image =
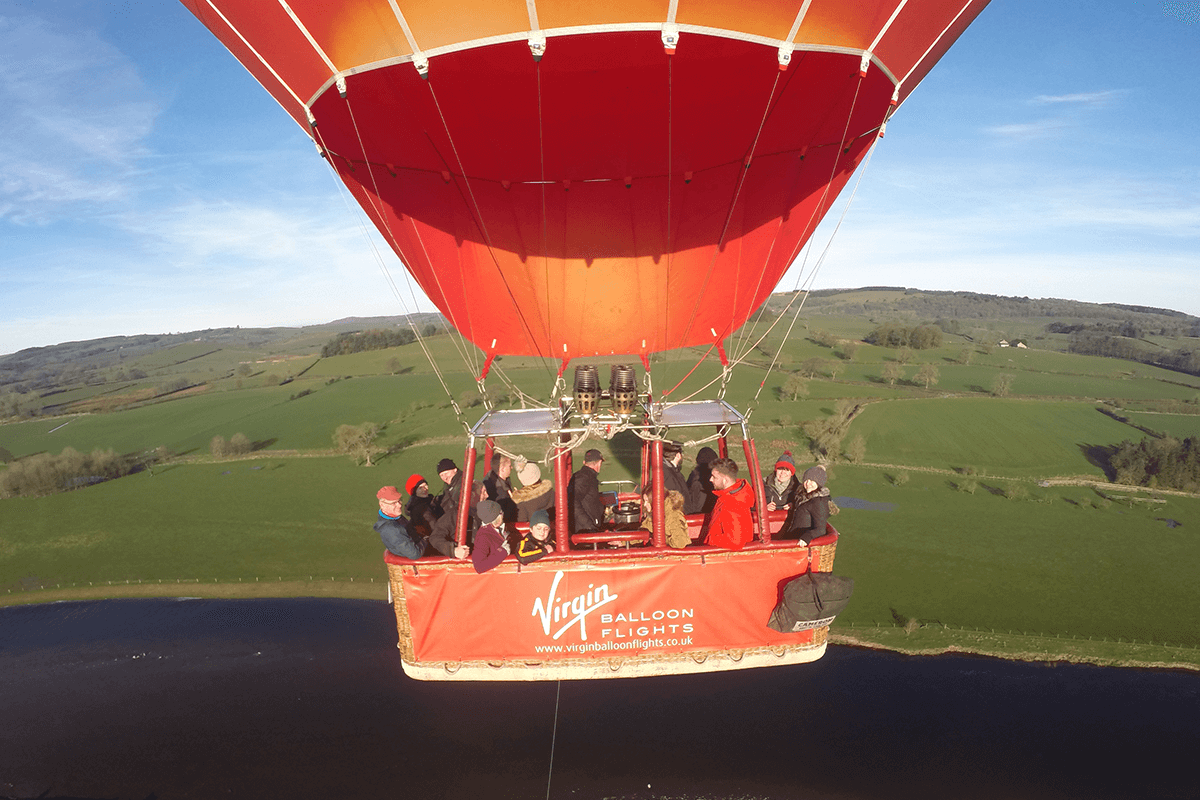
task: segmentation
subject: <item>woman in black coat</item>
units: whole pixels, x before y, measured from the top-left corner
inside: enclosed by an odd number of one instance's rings
[[[826,487],[827,475],[824,467],[814,466],[805,471],[801,479],[800,491],[797,495],[790,535],[797,537],[806,544],[825,534],[830,510],[830,492]]]

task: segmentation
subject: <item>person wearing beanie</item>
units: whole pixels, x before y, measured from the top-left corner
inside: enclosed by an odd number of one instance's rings
[[[586,532],[599,530],[605,514],[605,505],[600,495],[598,475],[602,467],[603,458],[598,450],[590,449],[584,454],[584,465],[572,475],[568,488],[568,500],[574,532]]]
[[[789,536],[794,536],[807,544],[815,538],[825,535],[830,511],[830,491],[826,488],[827,476],[825,468],[818,465],[805,470],[800,480],[800,489],[795,498],[795,506]]]
[[[709,447],[705,446],[698,451],[695,461],[696,465],[687,478],[688,494],[688,499],[684,506],[687,514],[700,513],[710,513],[715,504],[716,500],[710,474],[710,464],[718,458],[717,453]]]
[[[420,535],[427,537],[431,534],[439,514],[439,510],[433,505],[433,498],[430,494],[427,481],[420,475],[414,474],[405,482],[405,490],[410,498],[405,508],[407,512],[410,526]]]
[[[437,465],[438,474],[444,485],[443,492],[431,502],[436,510],[432,512],[436,518],[429,540],[429,545],[446,557],[462,558],[459,552],[467,549],[455,543],[455,529],[460,502],[462,498],[462,474],[453,460],[448,458],[442,458]],[[468,499],[474,512],[474,505],[480,498],[483,490],[480,482],[475,481]],[[467,530],[471,530],[472,526],[469,514]]]
[[[503,512],[499,504],[491,500],[481,500],[478,504],[476,510],[479,517],[484,523],[475,534],[471,558],[476,572],[481,574],[494,568],[509,554],[510,548],[505,535]]]
[[[687,481],[682,474],[681,467],[683,460],[682,446],[679,442],[667,441],[663,443],[663,477],[665,490],[669,493],[675,491],[683,503],[683,513],[699,513],[703,507],[703,496],[699,495],[693,499],[691,495]]]
[[[425,554],[426,542],[424,537],[414,536],[401,512],[401,502],[402,496],[395,486],[384,486],[376,492],[379,505],[378,518],[373,527],[379,535],[387,550],[394,555],[414,560],[421,558]]]
[[[519,541],[515,555],[520,564],[527,564],[536,561],[553,552],[555,548],[555,541],[551,534],[550,515],[546,510],[535,510],[530,517],[530,530]]]
[[[517,508],[516,522],[531,522],[533,513],[540,510],[549,511],[554,505],[553,481],[542,480],[540,466],[534,462],[527,462],[516,471],[522,487],[512,490],[511,497]]]
[[[775,464],[774,474],[764,477],[764,487],[768,511],[783,510],[791,510],[795,497],[800,488],[800,483],[795,474],[795,463],[791,452],[784,452]]]

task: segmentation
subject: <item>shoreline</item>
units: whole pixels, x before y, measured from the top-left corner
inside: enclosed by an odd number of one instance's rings
[[[1060,663],[1081,664],[1128,669],[1174,670],[1200,673],[1200,649],[1149,643],[1053,637],[1036,634],[958,630],[930,626],[909,632],[901,628],[832,628],[827,641],[835,645],[892,652],[905,656],[970,655],[1054,666]],[[0,608],[50,603],[97,600],[194,598],[227,600],[240,599],[288,599],[306,597],[329,599],[375,600],[386,603],[387,587],[386,581],[331,580],[296,580],[271,582],[207,583],[196,581],[172,583],[111,584],[83,587],[26,590],[0,596]]]

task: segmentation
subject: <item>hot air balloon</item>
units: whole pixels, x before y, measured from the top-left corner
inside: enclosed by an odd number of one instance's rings
[[[536,356],[559,363],[559,378],[573,359],[622,353],[648,366],[650,354],[691,345],[715,349],[727,364],[723,342],[763,304],[906,97],[986,5],[988,0],[682,0],[581,3],[565,0],[497,0],[435,4],[413,0],[181,0],[304,129],[431,301],[487,358],[479,379],[497,355]],[[648,547],[612,554],[574,552],[560,535],[558,559],[477,576],[454,565],[389,563],[406,672],[425,679],[596,677],[733,668],[810,660],[822,654],[828,623],[781,635],[764,627],[783,577],[831,569],[836,531],[806,547],[770,540],[774,521],[767,512],[755,516],[760,541],[737,554],[663,553],[661,517]],[[624,367],[605,392],[586,370],[570,396],[558,390],[545,409],[491,410],[471,430],[465,458],[468,486],[477,442],[508,436],[542,432],[560,445],[553,460],[559,490],[564,490],[579,433],[634,429],[647,440],[642,473],[661,492],[661,445],[670,430],[741,428],[752,483],[761,491],[757,457],[742,414],[722,400],[664,404]],[[737,596],[726,608],[697,598],[701,584]],[[480,611],[509,604],[529,631]],[[559,530],[566,530],[566,495],[557,504]],[[633,625],[615,603],[648,616]],[[688,610],[691,622],[669,621],[666,614]],[[466,541],[464,502],[457,537]],[[590,404],[612,399],[612,411]]]

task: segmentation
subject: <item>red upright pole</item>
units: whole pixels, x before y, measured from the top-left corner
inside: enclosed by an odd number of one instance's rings
[[[721,435],[718,440],[718,458],[728,458],[728,443],[725,435]],[[722,429],[718,428],[718,432]]]
[[[493,459],[495,447],[495,443],[492,437],[485,438],[485,444],[483,462],[483,469],[485,476],[490,475],[492,468]]]
[[[641,462],[640,481],[639,485],[643,493],[650,479],[650,443],[643,440],[641,451]]]
[[[563,448],[561,445],[555,449],[554,467],[555,516],[556,528],[556,551],[561,554],[569,553],[569,527],[570,511],[568,503],[568,485],[570,478],[570,451]],[[560,435],[560,443],[569,438],[565,435]]]
[[[652,520],[652,542],[654,547],[661,548],[666,547],[665,528],[665,488],[663,476],[663,440],[654,440],[651,444],[651,457],[653,477]]]
[[[462,471],[462,481],[457,515],[455,540],[458,545],[467,545],[467,530],[471,507],[477,498],[474,495],[473,479],[476,456],[476,451],[472,442],[466,447],[464,455],[464,465]]]
[[[766,543],[770,541],[769,523],[767,517],[765,489],[753,439],[744,439],[743,444],[747,462],[749,477],[755,497],[759,537],[762,542]]]

